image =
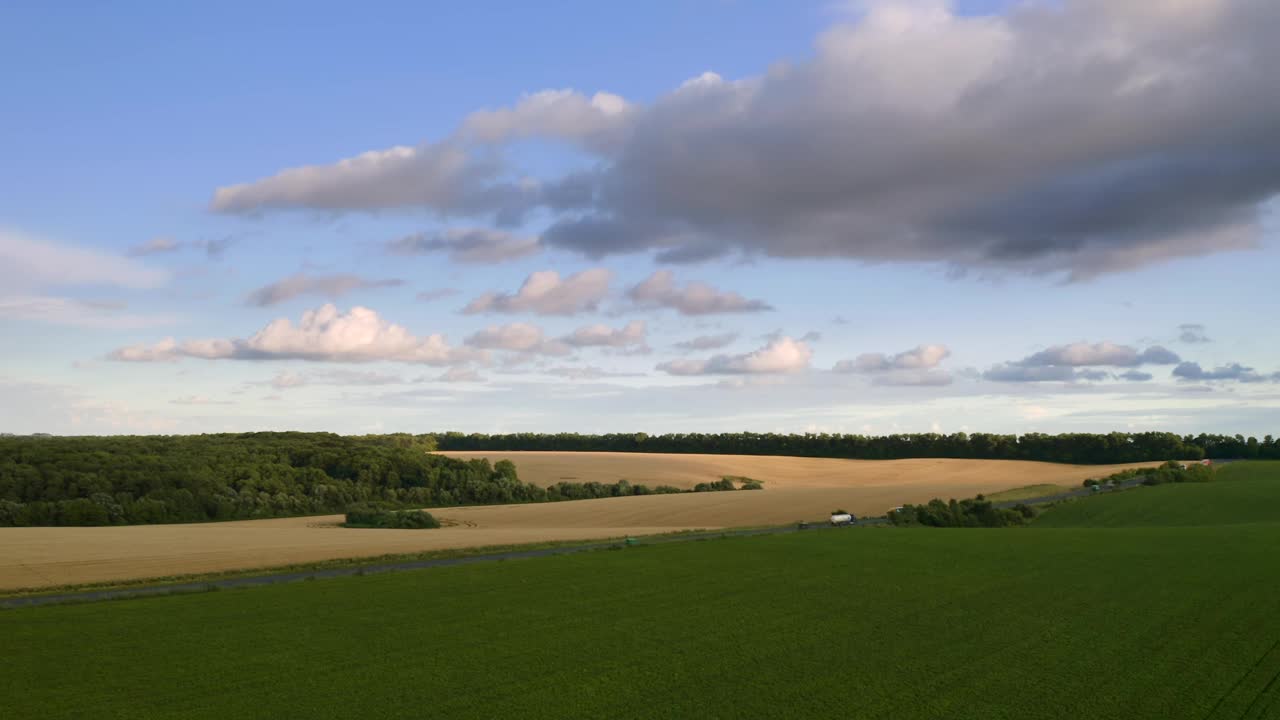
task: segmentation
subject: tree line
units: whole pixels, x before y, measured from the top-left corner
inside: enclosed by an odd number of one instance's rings
[[[461,460],[433,454],[435,439],[428,435],[341,436],[336,434],[287,432],[169,436],[63,437],[45,436],[0,436],[0,526],[74,526],[173,523],[266,518],[343,512],[352,507],[410,508],[538,502],[688,492],[671,486],[648,487],[623,480],[616,483],[559,483],[546,487],[521,481],[511,461]],[[697,490],[735,490],[733,479],[724,479]]]
[[[818,433],[794,434],[760,433],[678,433],[654,435],[643,433],[619,433],[588,435],[573,433],[541,434],[537,433],[489,434],[446,432],[432,435],[442,451],[590,451],[770,455],[864,459],[953,458],[1030,460],[1083,464],[1105,464],[1154,461],[1174,458],[1193,460],[1208,458],[1280,459],[1280,444],[1270,434],[1260,441],[1255,437],[1202,434],[1192,436],[1161,432],[1089,434],[1085,433],[1051,434],[924,433],[877,436]]]

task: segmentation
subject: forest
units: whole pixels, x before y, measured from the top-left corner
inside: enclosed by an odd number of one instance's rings
[[[345,512],[354,506],[411,508],[557,501],[686,492],[670,486],[651,487],[632,483],[562,482],[546,487],[521,482],[511,461],[460,460],[430,453],[436,448],[433,436],[408,434],[347,436],[325,433],[285,432],[172,436],[60,437],[46,436],[0,436],[0,526],[81,526],[193,522],[268,518]],[[736,490],[733,478],[699,486],[696,491]],[[742,490],[759,486],[744,481]]]
[[[1270,434],[1260,441],[1254,437],[1201,434],[1181,436],[1164,432],[1088,434],[1078,433],[1052,435],[1036,433],[1017,435],[974,433],[937,434],[933,433],[872,436],[850,434],[700,433],[649,435],[645,433],[625,433],[590,435],[571,433],[546,434],[528,433],[494,435],[447,432],[433,435],[441,451],[589,451],[769,455],[867,459],[944,458],[1009,459],[1085,464],[1109,464],[1177,459],[1192,460],[1207,458],[1280,459],[1280,445]]]

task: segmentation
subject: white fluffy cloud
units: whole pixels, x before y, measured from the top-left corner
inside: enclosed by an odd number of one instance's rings
[[[327,298],[336,299],[356,290],[396,287],[405,284],[401,279],[369,279],[350,274],[341,274],[322,276],[310,276],[304,273],[298,273],[278,281],[259,288],[250,293],[247,299],[248,304],[260,307],[266,307],[278,304],[303,295],[316,295]]]
[[[682,287],[677,286],[672,272],[668,270],[659,270],[627,291],[627,297],[641,307],[672,308],[685,315],[699,315],[758,312],[772,310],[771,306],[762,300],[748,299],[734,292],[718,290],[702,282],[691,282]]]
[[[738,355],[717,355],[705,360],[679,359],[659,364],[656,369],[675,375],[683,376],[721,374],[781,374],[798,372],[808,368],[812,357],[812,351],[807,344],[789,337],[781,337],[752,352]]]
[[[331,303],[305,313],[297,325],[287,318],[278,318],[247,339],[211,339],[179,342],[169,337],[155,344],[120,348],[109,355],[112,360],[139,362],[175,361],[184,357],[211,359],[263,360],[290,359],[339,362],[391,361],[432,365],[451,365],[466,362],[480,357],[473,350],[451,347],[441,335],[415,336],[402,326],[389,322],[370,309],[358,306],[343,314]]]
[[[571,315],[595,310],[608,293],[612,272],[603,268],[595,268],[576,273],[562,279],[557,271],[550,270],[531,273],[515,294],[489,292],[476,298],[464,308],[463,312],[468,314],[487,313],[529,313],[541,315]]]

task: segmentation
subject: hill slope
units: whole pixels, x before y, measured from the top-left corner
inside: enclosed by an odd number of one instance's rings
[[[1037,527],[1112,527],[1224,525],[1269,522],[1280,522],[1280,461],[1230,463],[1217,470],[1215,482],[1161,485],[1069,502],[1048,509],[1034,522]]]

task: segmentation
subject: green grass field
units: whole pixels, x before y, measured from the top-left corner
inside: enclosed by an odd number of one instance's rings
[[[986,495],[985,498],[994,502],[1012,501],[1051,496],[1070,491],[1078,488],[1052,484],[1035,484]]]
[[[6,718],[424,717],[619,718],[857,717],[862,718],[1280,718],[1280,509],[1280,464],[1241,464],[1225,468],[1220,483],[1155,487],[1088,499],[1051,509],[1035,527],[1011,529],[859,529],[692,542],[548,558],[190,595],[0,612],[0,685]]]
[[[1104,498],[1092,498],[1066,503],[1050,508],[1036,520],[1036,525],[1043,527],[1111,527],[1229,525],[1248,523],[1280,523],[1280,461],[1230,463],[1217,470],[1215,482],[1164,485],[1117,493]]]

